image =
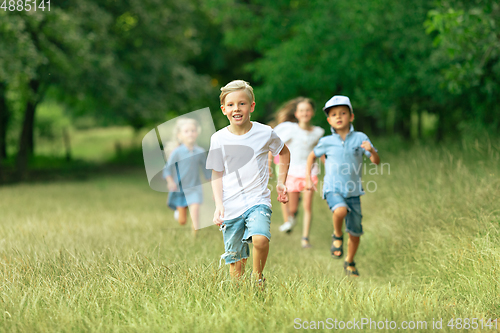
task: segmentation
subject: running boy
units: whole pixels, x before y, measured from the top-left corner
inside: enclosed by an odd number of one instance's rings
[[[269,126],[250,121],[250,116],[256,106],[253,89],[246,81],[234,80],[221,89],[220,99],[222,112],[229,119],[230,125],[212,135],[210,149],[207,160],[207,169],[212,169],[212,186],[216,207],[213,221],[222,228],[225,247],[225,253],[221,256],[230,267],[230,276],[237,277],[242,275],[249,253],[248,243],[253,243],[253,274],[255,279],[262,281],[262,274],[267,258],[269,249],[271,214],[271,205],[270,192],[268,188],[269,172],[267,164],[269,152],[280,157],[277,191],[278,201],[287,203],[288,196],[285,184],[291,155],[287,147]]]
[[[316,158],[325,155],[325,174],[323,188],[323,197],[327,202],[332,212],[334,232],[331,253],[334,258],[340,259],[343,255],[343,242],[342,223],[345,217],[346,223],[346,231],[349,235],[346,260],[344,264],[344,269],[347,275],[359,276],[359,272],[355,267],[354,257],[359,245],[360,237],[363,233],[361,221],[362,217],[361,211],[360,198],[364,193],[362,186],[360,173],[363,160],[363,154],[370,158],[372,163],[379,164],[380,160],[377,151],[372,145],[369,139],[364,133],[355,131],[351,123],[355,119],[349,97],[336,95],[327,101],[323,109],[332,130],[332,135],[322,137],[308,157],[306,169],[306,189],[310,190],[314,189],[311,177],[311,169]]]

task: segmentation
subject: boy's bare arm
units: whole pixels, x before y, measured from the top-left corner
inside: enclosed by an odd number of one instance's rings
[[[369,141],[363,141],[362,145],[361,146],[362,148],[371,153],[370,159],[372,163],[376,164],[377,166],[380,162],[380,158],[377,152],[373,147]]]
[[[273,157],[271,152],[269,152],[268,155],[268,164],[269,176],[272,177],[272,166],[271,168]]]
[[[278,180],[278,184],[285,184],[288,172],[290,161],[290,152],[287,146],[285,144],[279,154],[279,169]]]
[[[377,165],[380,163],[380,158],[377,152],[373,149],[373,151],[371,153],[370,159],[372,163],[373,163]]]
[[[214,214],[213,222],[220,226],[223,222],[222,218],[224,217],[224,212],[223,201],[222,199],[223,195],[222,180],[223,172],[219,172],[212,169],[212,181],[211,179],[212,189],[216,206]]]
[[[311,175],[312,167],[316,159],[316,156],[313,150],[309,155],[307,159],[306,170],[306,189],[309,190],[315,190],[314,185],[311,179]]]
[[[279,154],[279,166],[278,183],[276,188],[278,193],[278,201],[284,203],[288,202],[288,196],[285,185],[289,167],[290,161],[290,152],[287,146],[285,144]]]

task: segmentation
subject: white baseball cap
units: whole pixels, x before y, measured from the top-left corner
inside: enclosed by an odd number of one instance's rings
[[[324,110],[328,117],[328,109],[334,106],[337,106],[344,105],[349,107],[351,113],[353,113],[352,104],[351,106],[350,100],[347,96],[337,95],[336,95],[326,102],[324,107],[323,108],[323,112]]]

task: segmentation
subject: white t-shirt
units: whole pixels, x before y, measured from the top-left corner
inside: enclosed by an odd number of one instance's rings
[[[252,122],[252,128],[246,133],[242,135],[231,134],[227,126],[212,135],[210,149],[207,159],[206,168],[220,172],[224,171],[222,180],[224,215],[223,221],[239,217],[248,209],[259,204],[264,204],[271,207],[270,191],[268,187],[269,174],[268,165],[268,154],[269,150],[275,157],[282,149],[284,144],[270,126],[264,125],[257,122]]]
[[[324,129],[320,127],[314,126],[310,131],[302,129],[297,123],[291,122],[283,122],[276,126],[274,130],[281,140],[285,142],[290,151],[291,157],[288,175],[301,178],[305,178],[307,158],[320,139],[324,134]],[[318,175],[318,168],[315,163],[312,170],[312,175]]]

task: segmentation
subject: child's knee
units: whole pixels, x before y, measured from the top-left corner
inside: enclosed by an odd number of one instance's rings
[[[338,207],[333,213],[336,217],[343,218],[347,215],[347,208],[345,207]]]
[[[360,239],[360,236],[355,236],[349,233],[349,240],[355,243],[359,243]]]
[[[231,268],[232,269],[240,270],[241,269],[246,265],[247,260],[248,259],[244,258],[242,259],[241,259],[229,264],[229,265]]]
[[[262,249],[266,248],[269,244],[269,241],[267,237],[262,235],[255,235],[253,236],[252,237],[252,242],[254,247],[258,249]]]

